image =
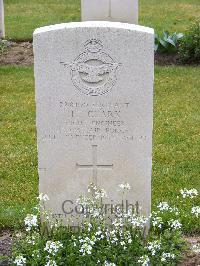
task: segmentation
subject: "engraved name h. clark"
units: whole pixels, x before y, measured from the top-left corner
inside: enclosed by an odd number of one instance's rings
[[[117,76],[116,75],[117,69],[120,65],[120,63],[116,63],[109,55],[103,52],[103,46],[101,40],[91,39],[85,43],[84,48],[85,46],[85,51],[77,57],[72,63],[59,62],[63,65],[71,69],[71,78],[74,85],[78,90],[86,95],[91,96],[98,96],[103,95],[109,92],[115,84],[117,80]]]

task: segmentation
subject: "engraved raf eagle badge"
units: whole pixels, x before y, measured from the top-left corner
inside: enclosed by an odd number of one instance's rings
[[[74,85],[78,90],[86,95],[91,96],[98,96],[103,95],[109,92],[115,84],[117,80],[116,73],[117,69],[121,64],[114,61],[109,55],[102,51],[103,47],[101,40],[91,39],[86,42],[84,46],[86,50],[81,54],[71,63],[60,62],[63,66],[71,68],[71,78]]]

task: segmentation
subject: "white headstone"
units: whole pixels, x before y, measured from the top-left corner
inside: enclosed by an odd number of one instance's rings
[[[138,0],[81,0],[81,11],[82,21],[114,21],[121,22],[138,24]]]
[[[5,31],[4,16],[4,5],[3,0],[0,0],[0,38],[4,38],[5,36]]]
[[[122,203],[117,190],[117,185],[128,181],[132,188],[127,199],[130,204],[139,203],[143,208],[144,213],[149,214],[151,203],[152,129],[153,109],[154,44],[154,29],[129,24],[110,22],[83,22],[56,25],[36,29],[34,33],[34,58],[37,117],[37,138],[38,144],[40,192],[48,194],[50,200],[47,204],[47,208],[51,209],[57,218],[69,217],[68,213],[72,209],[75,215],[75,204],[78,197],[86,192],[89,182],[96,183],[107,191],[110,199],[115,203]]]

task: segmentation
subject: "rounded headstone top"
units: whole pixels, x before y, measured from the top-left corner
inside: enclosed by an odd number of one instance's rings
[[[85,22],[76,22],[64,23],[52,25],[47,26],[38,28],[34,31],[33,35],[41,34],[42,33],[49,32],[53,31],[66,29],[81,28],[105,28],[122,29],[134,31],[145,32],[145,33],[154,34],[154,29],[152,28],[142,26],[134,24],[124,23],[119,22],[99,21],[87,21]]]

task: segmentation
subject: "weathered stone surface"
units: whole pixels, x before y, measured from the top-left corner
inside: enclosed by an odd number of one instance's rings
[[[106,22],[84,22],[55,25],[37,29],[34,33],[34,44],[35,76],[37,115],[37,133],[39,165],[40,192],[46,193],[50,198],[47,206],[59,217],[69,217],[64,213],[70,211],[74,206],[79,195],[85,193],[88,183],[92,181],[104,188],[113,202],[120,203],[121,199],[117,191],[118,184],[128,182],[132,187],[127,199],[129,203],[134,204],[137,200],[143,208],[144,213],[149,214],[151,202],[152,127],[153,111],[153,79],[154,35],[152,29],[124,23]],[[74,201],[73,205],[65,200]]]
[[[0,0],[0,38],[4,38],[5,36],[5,29],[4,14],[4,5],[3,0]]]
[[[85,0],[81,0],[81,11],[82,21],[114,21],[121,22],[138,24],[138,0]]]

